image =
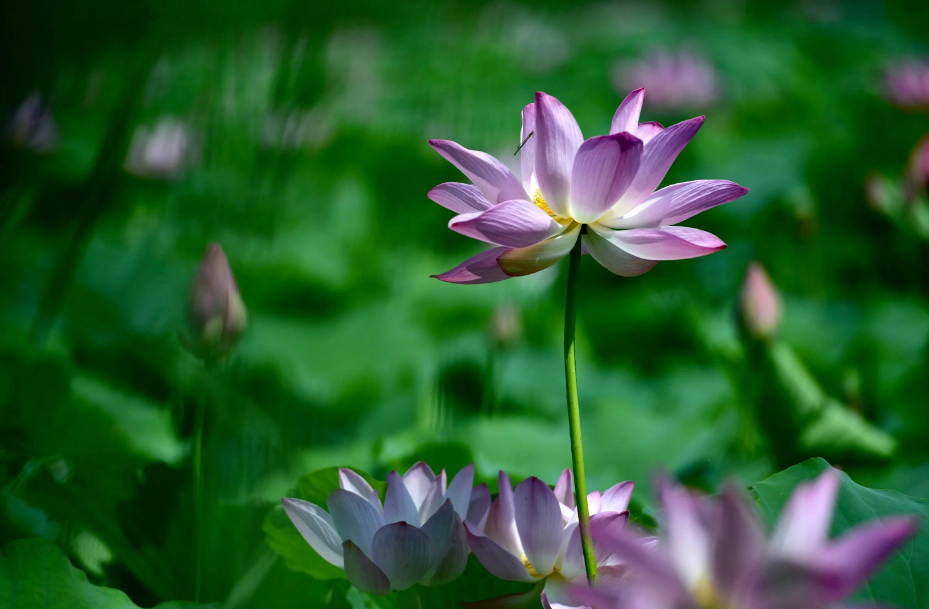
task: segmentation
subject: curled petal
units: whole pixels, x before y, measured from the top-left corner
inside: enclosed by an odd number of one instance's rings
[[[635,486],[633,481],[625,481],[615,485],[603,493],[601,501],[601,512],[622,512],[627,510]]]
[[[612,120],[610,132],[611,135],[623,132],[627,132],[635,135],[644,99],[645,88],[640,88],[633,91],[625,98],[616,111]]]
[[[632,182],[639,168],[643,148],[642,141],[629,133],[621,133],[613,135],[594,137],[587,140],[578,149],[574,159],[571,182],[571,194],[572,216],[579,223],[586,224],[595,221],[606,213],[619,199]]]
[[[535,132],[536,127],[535,110],[535,103],[530,103],[522,110],[522,125],[520,137],[521,148],[520,149],[520,165],[522,184],[527,193],[532,194],[530,191],[532,180],[532,176],[535,170],[535,153],[536,149]]]
[[[532,245],[561,232],[562,226],[540,208],[525,200],[512,200],[498,204],[484,211],[459,215],[452,219],[448,225],[451,230],[478,240],[513,248],[526,247]]]
[[[536,572],[543,576],[551,573],[559,556],[562,543],[563,523],[560,504],[551,488],[536,477],[530,477],[520,483],[514,491],[515,515],[516,524],[526,557]]]
[[[483,530],[487,518],[491,503],[491,499],[488,487],[483,483],[473,488],[471,493],[466,520],[477,526],[477,530]]]
[[[575,508],[575,503],[573,481],[573,476],[570,468],[566,468],[562,473],[557,482],[554,490],[556,497],[560,503],[572,510]]]
[[[704,123],[703,116],[681,122],[659,132],[644,146],[639,170],[635,178],[614,209],[614,215],[620,216],[644,201],[660,184],[675,159]]]
[[[461,214],[483,211],[491,207],[492,203],[487,199],[478,187],[472,184],[467,184],[450,182],[438,185],[427,193],[428,198],[451,211]]]
[[[539,91],[535,97],[536,125],[535,174],[544,199],[551,210],[558,216],[565,218],[572,217],[569,200],[572,169],[576,152],[583,142],[583,137],[580,129],[572,114],[559,100]]]
[[[330,563],[338,567],[343,567],[344,563],[343,559],[342,544],[331,517],[326,511],[314,504],[298,499],[282,498],[282,503],[286,513],[303,537],[320,556]]]
[[[432,564],[431,544],[429,536],[419,528],[403,522],[397,522],[383,526],[374,536],[372,552],[373,561],[388,576],[392,590],[406,590],[415,584],[427,574]]]
[[[474,479],[474,465],[470,464],[459,471],[448,486],[445,496],[452,501],[455,512],[462,518],[466,518],[467,516]]]
[[[388,524],[401,521],[419,527],[420,521],[417,507],[404,482],[396,471],[391,471],[387,477],[387,488],[384,505],[384,523]]]
[[[772,546],[781,555],[787,558],[803,559],[827,542],[840,481],[840,476],[836,470],[829,468],[817,477],[813,482],[800,484],[796,487],[781,514],[771,541]]]
[[[580,225],[572,224],[565,232],[528,247],[507,250],[498,256],[497,262],[505,274],[509,276],[525,276],[543,270],[551,266],[570,253],[580,233]]]
[[[389,593],[391,589],[391,584],[388,578],[380,568],[373,562],[351,541],[346,540],[342,546],[345,558],[345,569],[348,580],[354,587],[363,592],[381,595]]]
[[[633,133],[637,137],[642,140],[645,145],[649,142],[665,128],[658,122],[651,121],[641,123],[638,125]]]
[[[493,205],[508,200],[528,198],[521,184],[505,165],[493,157],[483,152],[469,150],[452,141],[444,140],[430,140],[430,144],[436,151],[459,169],[475,184]]]
[[[673,225],[713,207],[730,202],[745,195],[749,190],[727,180],[700,180],[671,185],[656,192],[639,205],[620,217],[599,222],[613,229],[644,228]]]
[[[524,581],[531,582],[537,579],[530,575],[522,560],[487,536],[481,534],[469,523],[465,521],[464,525],[467,533],[469,545],[478,560],[490,573],[499,578],[510,581]]]
[[[597,230],[596,234],[614,245],[639,258],[656,261],[686,259],[707,255],[724,249],[727,245],[711,233],[688,227],[671,226],[667,227],[613,231]]]
[[[624,277],[632,277],[640,275],[652,269],[659,262],[645,259],[634,256],[614,244],[600,233],[610,234],[594,226],[588,226],[589,231],[584,237],[584,243],[593,258],[600,264],[615,274]]]
[[[384,520],[380,513],[373,507],[369,501],[354,493],[343,489],[337,489],[330,494],[327,504],[336,530],[343,541],[351,541],[367,555],[371,553],[371,544],[376,531],[384,525]]]
[[[504,247],[497,247],[474,256],[452,269],[444,273],[432,277],[449,283],[472,284],[480,284],[498,282],[511,278],[511,275],[507,274],[498,263],[498,258],[512,249]]]

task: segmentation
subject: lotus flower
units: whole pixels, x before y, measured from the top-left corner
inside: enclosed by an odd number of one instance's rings
[[[538,478],[531,477],[521,482],[514,490],[507,474],[501,471],[498,478],[499,494],[491,506],[483,529],[466,522],[468,540],[474,554],[490,573],[504,580],[534,582],[547,578],[542,595],[542,603],[548,609],[568,606],[561,603],[568,583],[584,580],[586,576],[571,471],[566,469],[553,490]],[[609,532],[623,529],[628,521],[628,505],[635,484],[627,480],[614,486],[601,495],[597,490],[588,494],[588,504],[591,517],[591,528],[600,577],[607,581],[620,575],[622,571],[621,563],[602,547],[599,540]]]
[[[900,61],[886,70],[884,76],[884,89],[885,97],[894,105],[900,108],[907,109],[924,110],[929,109],[929,61],[913,59]]]
[[[741,311],[745,326],[753,337],[760,340],[770,340],[775,334],[779,326],[781,317],[781,302],[778,292],[764,268],[758,262],[753,262],[749,267],[742,285],[740,299]]]
[[[797,487],[784,509],[773,535],[768,540],[747,499],[733,489],[722,492],[716,501],[702,500],[683,488],[669,484],[662,485],[661,498],[665,512],[665,528],[656,549],[649,549],[626,530],[612,531],[600,542],[627,562],[628,577],[614,585],[593,589],[577,586],[569,592],[576,602],[587,602],[601,609],[707,609],[723,607],[731,609],[814,609],[834,605],[856,590],[895,549],[915,533],[916,521],[909,517],[895,517],[860,525],[833,542],[828,537],[839,481],[838,472],[829,468],[814,481]]]
[[[618,89],[625,90],[630,86],[645,86],[649,91],[652,102],[663,109],[674,110],[708,106],[720,98],[719,78],[713,65],[700,54],[690,49],[683,49],[676,51],[663,49],[644,59],[618,63],[613,70],[613,82]]]
[[[133,135],[124,165],[128,172],[140,177],[170,180],[177,177],[196,153],[189,129],[183,122],[171,117],[163,117],[152,128],[138,127]]]
[[[416,584],[437,585],[454,580],[464,571],[469,551],[462,520],[467,518],[479,527],[490,506],[490,496],[485,484],[473,489],[474,465],[462,469],[448,485],[445,469],[437,477],[425,463],[419,462],[402,476],[394,471],[387,476],[387,489],[383,507],[376,491],[358,474],[348,469],[339,469],[340,487],[328,496],[328,512],[316,505],[299,499],[282,498],[286,513],[305,539],[322,558],[345,571],[350,583],[363,592],[385,594],[392,590],[405,590]]]
[[[697,229],[672,226],[698,213],[743,196],[748,190],[725,180],[704,180],[676,184],[655,192],[674,160],[702,125],[704,117],[687,120],[665,129],[657,123],[638,123],[645,89],[635,90],[624,100],[614,115],[610,135],[593,137],[585,141],[574,117],[558,100],[540,91],[522,113],[521,182],[497,159],[446,140],[429,140],[434,149],[463,172],[473,184],[446,183],[433,188],[428,195],[432,200],[459,214],[448,223],[451,230],[497,246],[436,277],[446,282],[471,284],[488,283],[537,272],[550,266],[569,253],[581,235],[585,249],[602,265],[620,276],[635,276],[646,272],[662,260],[675,260],[707,255],[725,247],[724,243],[712,234]]]

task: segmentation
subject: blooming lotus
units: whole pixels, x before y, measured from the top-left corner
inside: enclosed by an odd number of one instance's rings
[[[495,282],[544,270],[569,253],[578,239],[597,262],[616,274],[629,277],[645,273],[662,260],[686,259],[709,254],[726,247],[720,239],[704,231],[674,225],[700,212],[743,196],[748,190],[726,180],[702,180],[675,184],[656,191],[674,160],[705,121],[702,116],[665,128],[654,122],[638,123],[645,89],[637,89],[624,100],[614,115],[610,134],[584,140],[580,128],[569,110],[555,98],[540,91],[522,113],[521,181],[497,159],[446,140],[430,140],[431,146],[469,178],[473,184],[443,183],[427,194],[432,200],[459,214],[449,222],[449,229],[496,246],[435,277],[446,282],[471,284]]]
[[[478,559],[491,574],[505,580],[535,582],[546,579],[542,600],[544,606],[551,609],[561,607],[567,583],[585,580],[585,569],[571,471],[566,469],[553,490],[538,478],[530,477],[520,483],[514,490],[507,474],[501,471],[498,478],[499,494],[491,506],[483,528],[465,522],[470,547]],[[598,490],[588,494],[592,533],[600,576],[607,581],[620,575],[622,570],[621,562],[604,549],[599,540],[606,534],[624,528],[628,520],[628,505],[635,483],[627,481],[617,484],[602,494]]]
[[[828,537],[839,481],[838,472],[829,468],[814,481],[795,488],[769,540],[745,497],[731,489],[723,492],[715,502],[700,499],[683,488],[664,483],[660,494],[665,513],[665,527],[655,549],[650,549],[625,530],[609,532],[602,543],[627,562],[628,576],[617,584],[596,589],[576,587],[570,592],[575,601],[590,603],[601,609],[721,609],[819,609],[841,601],[859,587],[898,546],[915,533],[916,523],[912,517],[893,517],[857,526],[833,542]]]
[[[322,558],[345,571],[350,583],[363,592],[385,594],[392,590],[405,590],[416,584],[437,585],[451,581],[461,574],[466,564],[469,551],[462,521],[467,518],[480,525],[490,506],[490,496],[485,484],[473,489],[474,465],[463,468],[449,484],[444,470],[437,477],[425,463],[419,462],[402,476],[394,471],[387,476],[387,489],[383,505],[376,491],[361,476],[349,469],[339,469],[339,487],[327,499],[328,512],[315,504],[298,499],[282,498],[286,513],[305,539]]]

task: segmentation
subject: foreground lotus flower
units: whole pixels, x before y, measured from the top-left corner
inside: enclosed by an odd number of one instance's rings
[[[566,468],[554,490],[537,478],[531,477],[521,482],[514,490],[507,474],[501,471],[498,478],[499,494],[491,506],[483,529],[466,522],[468,540],[474,554],[490,573],[504,580],[534,582],[546,579],[542,600],[543,606],[550,609],[567,607],[565,594],[568,583],[584,581],[585,570],[571,470]],[[609,533],[624,529],[628,519],[628,506],[634,487],[633,482],[627,481],[615,485],[602,494],[595,490],[587,496],[591,515],[591,527],[600,575],[606,582],[619,577],[622,571],[621,562],[602,546],[599,540]]]
[[[726,180],[702,180],[672,185],[655,192],[674,160],[705,121],[702,116],[665,128],[655,122],[638,123],[645,89],[637,89],[623,101],[613,118],[610,135],[593,137],[585,141],[574,117],[557,99],[541,92],[523,111],[521,162],[521,182],[497,159],[446,140],[429,140],[434,149],[462,171],[473,184],[443,183],[427,194],[432,200],[459,214],[448,223],[451,230],[497,246],[436,277],[446,282],[472,284],[495,282],[544,270],[569,254],[579,237],[593,258],[615,274],[630,277],[645,273],[662,260],[678,260],[706,255],[724,248],[725,244],[713,234],[691,228],[672,226],[696,214],[745,195],[747,189]]]
[[[395,470],[388,475],[386,495],[383,506],[377,493],[361,476],[349,469],[339,469],[340,488],[331,493],[327,502],[329,511],[301,499],[282,498],[284,509],[303,537],[322,558],[345,571],[350,583],[363,592],[385,594],[392,590],[405,590],[416,584],[437,585],[454,580],[464,571],[469,551],[462,520],[466,519],[480,527],[490,505],[490,496],[485,484],[473,489],[474,465],[462,469],[448,485],[444,469],[437,477],[425,463],[419,462],[401,477]]]
[[[909,517],[890,518],[857,526],[833,542],[828,538],[839,482],[838,472],[830,468],[813,482],[799,485],[785,506],[773,535],[768,540],[747,499],[735,490],[723,491],[715,501],[697,497],[682,487],[664,484],[660,494],[665,513],[665,528],[655,550],[649,549],[626,530],[611,531],[601,543],[626,561],[630,575],[617,584],[596,589],[575,587],[569,592],[574,599],[604,609],[671,609],[686,608],[716,609],[819,609],[841,601],[857,589],[893,551],[915,533],[916,520]]]

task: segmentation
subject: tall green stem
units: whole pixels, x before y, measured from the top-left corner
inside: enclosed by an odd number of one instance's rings
[[[199,603],[201,595],[201,584],[203,533],[202,510],[202,451],[204,420],[206,407],[205,398],[201,396],[197,399],[195,422],[193,452],[194,499],[195,567],[195,588],[194,600]]]
[[[575,486],[575,495],[578,512],[579,527],[588,582],[592,585],[598,583],[597,565],[591,535],[584,466],[576,372],[575,341],[575,326],[576,318],[575,295],[579,272],[582,252],[582,239],[579,237],[570,254],[567,292],[565,310],[564,343],[564,352],[568,415]]]

